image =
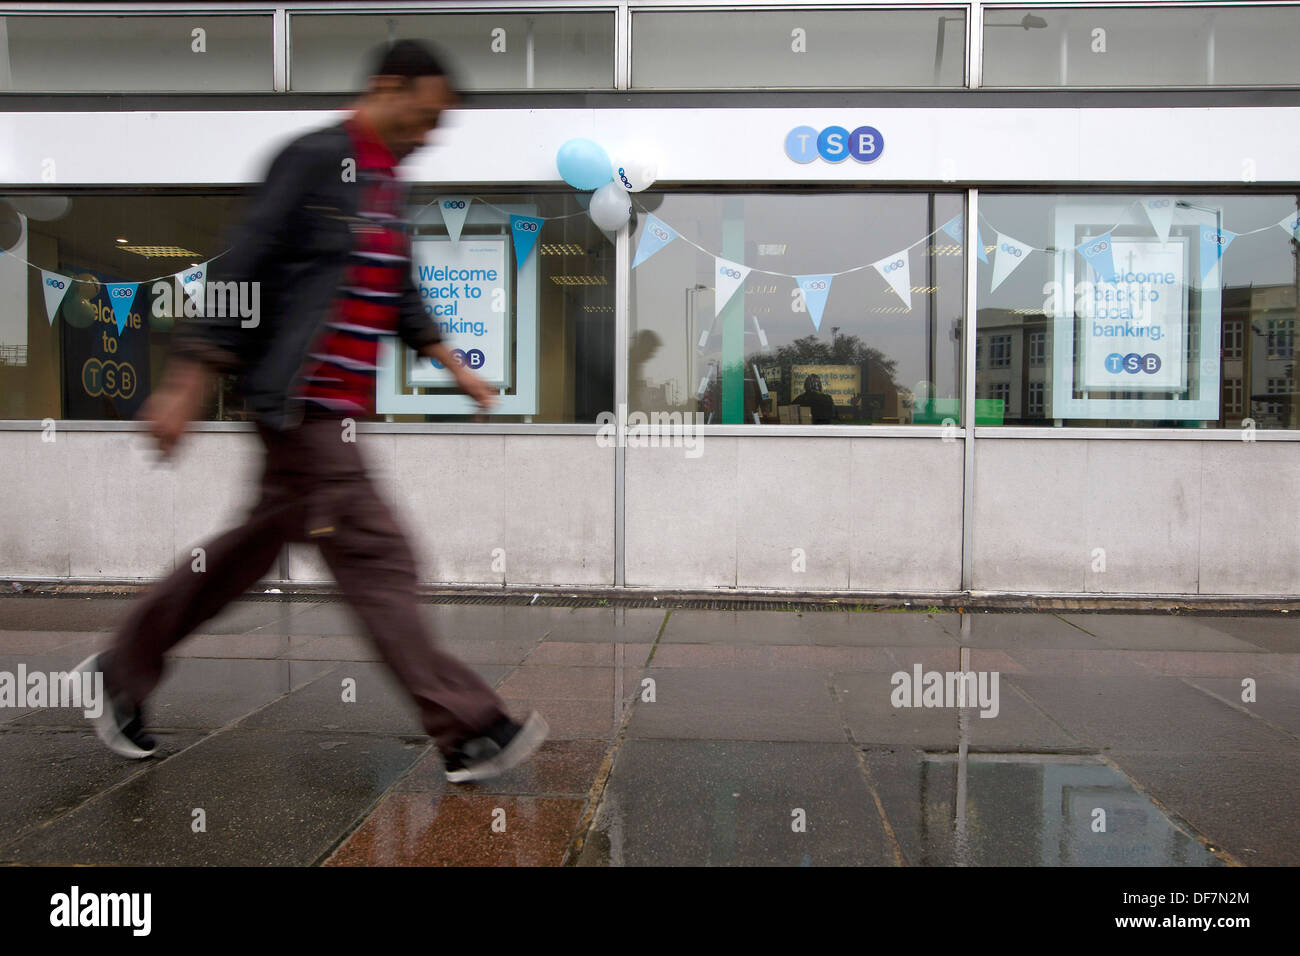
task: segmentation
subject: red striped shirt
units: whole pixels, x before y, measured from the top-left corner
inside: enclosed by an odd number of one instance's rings
[[[398,324],[398,299],[405,270],[410,270],[410,247],[405,216],[406,189],[395,174],[396,159],[374,131],[354,113],[344,123],[355,148],[357,183],[361,190],[358,218],[353,224],[353,247],[330,318],[308,352],[298,397],[334,411],[367,415],[374,413],[376,374],[380,337],[395,335]]]

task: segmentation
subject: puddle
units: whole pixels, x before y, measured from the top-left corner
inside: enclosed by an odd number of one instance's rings
[[[919,847],[924,862],[953,865],[1076,866],[1217,866],[1225,864],[1107,764],[1086,757],[1022,754],[927,754],[920,757],[918,769]]]

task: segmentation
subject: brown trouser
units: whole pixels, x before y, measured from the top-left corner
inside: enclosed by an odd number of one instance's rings
[[[437,646],[418,608],[416,566],[410,546],[368,476],[356,444],[344,441],[341,419],[310,411],[300,427],[284,432],[258,426],[267,453],[260,498],[243,524],[204,545],[206,569],[197,572],[186,555],[175,571],[135,604],[104,661],[106,683],[138,705],[143,702],[161,680],[166,652],[266,575],[287,541],[316,541],[346,600],[351,604],[383,659],[419,707],[423,726],[444,753],[467,737],[479,735],[506,712],[502,700],[475,672]]]

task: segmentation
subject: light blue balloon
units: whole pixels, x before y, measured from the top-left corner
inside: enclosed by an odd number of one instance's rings
[[[611,181],[613,177],[612,164],[607,152],[598,144],[589,139],[575,138],[562,145],[557,154],[556,164],[561,177],[566,183],[579,190],[594,190]]]

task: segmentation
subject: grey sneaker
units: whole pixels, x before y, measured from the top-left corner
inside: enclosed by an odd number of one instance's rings
[[[548,736],[549,726],[540,714],[534,710],[522,725],[507,718],[500,719],[481,736],[464,741],[453,752],[444,755],[445,773],[449,782],[461,783],[495,777],[525,761],[538,749]]]
[[[143,714],[139,707],[125,704],[119,695],[114,694],[105,680],[104,689],[104,705],[99,716],[91,720],[98,738],[113,752],[129,759],[143,759],[152,756],[156,749],[156,742],[143,728]],[[101,655],[95,653],[75,668],[78,673],[102,672]]]

